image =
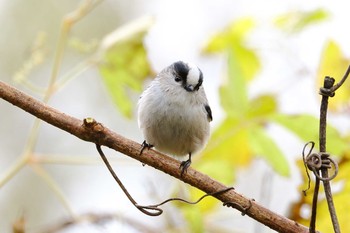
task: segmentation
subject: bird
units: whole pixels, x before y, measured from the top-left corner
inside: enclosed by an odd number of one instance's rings
[[[177,61],[168,66],[161,71],[144,91],[141,95],[138,102],[138,125],[144,137],[140,154],[142,153],[145,148],[154,148],[159,151],[168,154],[179,157],[183,157],[188,155],[188,159],[180,163],[181,177],[191,164],[191,156],[202,149],[206,144],[210,135],[210,123],[213,119],[212,114],[203,86],[203,73],[196,65],[182,61]]]

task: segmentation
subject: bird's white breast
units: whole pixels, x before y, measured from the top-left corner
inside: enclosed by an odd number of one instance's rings
[[[162,152],[174,155],[182,156],[199,151],[207,142],[209,135],[209,123],[204,105],[206,100],[204,92],[204,99],[199,96],[201,89],[195,93],[189,93],[180,89],[163,89],[156,80],[154,82],[145,92],[139,101],[139,110],[138,119],[140,127],[147,143],[155,146],[155,148]],[[193,73],[194,78],[197,73]]]

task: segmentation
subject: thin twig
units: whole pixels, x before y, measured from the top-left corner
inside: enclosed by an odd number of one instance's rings
[[[116,174],[111,166],[108,161],[102,150],[101,146],[97,144],[96,143],[96,148],[100,155],[103,161],[107,167],[111,174],[122,190],[132,204],[138,209],[145,214],[151,216],[160,216],[158,215],[162,214],[163,210],[157,207],[151,206],[141,206],[137,204],[137,203],[130,194],[119,178]],[[147,210],[151,210],[155,212],[150,212]]]
[[[342,79],[335,85],[330,88],[330,92],[334,92],[339,88],[341,87],[344,82],[345,82],[348,77],[350,73],[350,65],[349,65],[346,72],[345,73]]]
[[[317,208],[318,196],[320,184],[320,180],[318,179],[316,179],[315,184],[312,203],[312,208],[310,221],[309,230],[310,233],[315,233],[316,231],[316,224]]]

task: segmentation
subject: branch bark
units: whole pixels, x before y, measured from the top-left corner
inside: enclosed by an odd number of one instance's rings
[[[181,176],[181,171],[179,168],[180,162],[166,155],[160,153],[154,150],[146,150],[140,155],[141,145],[116,133],[99,123],[90,124],[87,120],[83,121],[63,113],[0,81],[0,97],[18,107],[48,123],[77,137],[83,140],[111,148],[168,174],[207,193],[217,192],[228,188],[227,186],[190,167],[185,175]],[[241,206],[250,208],[244,213],[259,222],[279,232],[292,233],[308,233],[308,228],[293,221],[285,217],[275,213],[253,201],[232,190],[214,197],[225,203],[233,203],[232,207],[242,212]]]

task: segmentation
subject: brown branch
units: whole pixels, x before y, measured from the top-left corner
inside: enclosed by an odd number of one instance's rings
[[[214,193],[228,188],[228,187],[190,167],[185,175],[181,176],[180,164],[177,160],[153,150],[146,150],[140,156],[140,144],[119,135],[99,123],[90,125],[88,120],[83,121],[63,113],[35,99],[12,87],[0,81],[0,97],[33,115],[52,125],[57,127],[83,140],[106,146],[122,153],[168,174],[207,193]],[[242,212],[241,207],[250,207],[244,213],[261,223],[279,232],[294,233],[308,233],[308,228],[293,221],[283,216],[277,214],[265,208],[254,201],[252,201],[236,192],[232,190],[214,197],[225,203],[230,203],[230,206]]]

